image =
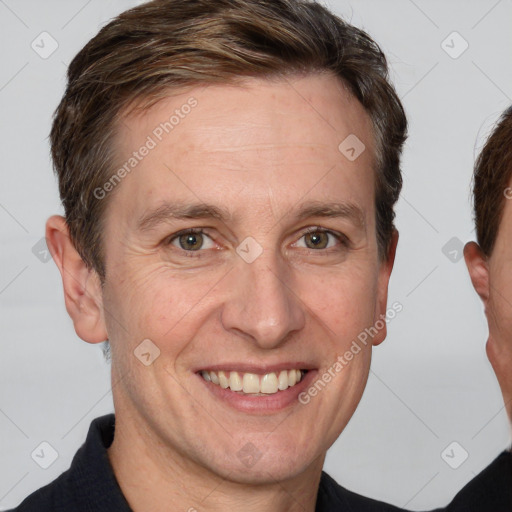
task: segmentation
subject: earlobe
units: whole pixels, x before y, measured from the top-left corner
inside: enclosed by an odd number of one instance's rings
[[[486,305],[489,297],[489,270],[487,258],[480,247],[476,242],[468,242],[464,248],[464,257],[473,286],[475,290],[485,305]]]
[[[49,250],[61,274],[67,311],[73,321],[76,333],[83,340],[90,343],[98,343],[104,341],[108,338],[104,321],[101,286],[100,279],[96,272],[87,266],[75,248],[70,238],[67,224],[64,217],[56,215],[49,218],[46,224],[46,238]]]

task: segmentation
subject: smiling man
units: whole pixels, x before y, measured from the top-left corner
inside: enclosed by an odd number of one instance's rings
[[[67,218],[50,218],[46,236],[63,278],[67,308],[79,337],[91,343],[110,340],[116,433],[107,455],[127,504],[135,511],[204,509],[314,510],[326,451],[341,433],[358,405],[368,377],[372,346],[385,338],[385,325],[307,406],[298,400],[350,347],[359,334],[385,317],[388,283],[398,237],[393,227],[393,207],[400,189],[399,155],[407,123],[400,103],[387,79],[385,57],[366,34],[340,21],[317,4],[282,1],[258,2],[157,1],[126,12],[104,28],[70,64],[68,89],[56,113],[51,144]]]
[[[386,59],[371,38],[314,3],[282,0],[160,0],[127,11],[103,28],[70,63],[67,91],[56,112],[51,137],[53,156],[66,215],[49,218],[46,237],[63,278],[66,306],[79,336],[90,344],[110,340],[115,414],[95,420],[69,471],[25,500],[18,510],[100,511],[227,510],[267,511],[398,510],[346,491],[321,472],[326,452],[346,426],[359,403],[368,377],[372,348],[386,336],[387,290],[397,242],[393,208],[401,188],[399,159],[407,125],[403,109],[387,77]]]
[[[285,76],[275,80],[249,79],[242,84],[196,87],[161,101],[143,114],[127,118],[120,128],[118,154],[122,160],[132,147],[138,147],[163,117],[195,97],[198,107],[142,161],[110,199],[104,226],[105,283],[102,294],[81,309],[80,279],[65,256],[67,238],[63,238],[61,218],[50,222],[51,235],[75,292],[70,307],[88,325],[81,336],[95,342],[109,337],[111,341],[117,432],[109,454],[118,479],[134,509],[145,510],[147,483],[140,480],[140,472],[154,475],[153,503],[157,511],[172,501],[178,510],[201,506],[204,496],[222,482],[218,498],[226,511],[253,500],[266,510],[293,510],[295,497],[300,495],[301,507],[313,509],[324,454],[348,422],[361,398],[370,364],[371,344],[312,402],[304,407],[297,398],[386,309],[386,291],[397,237],[388,240],[380,256],[376,233],[372,125],[362,106],[331,74]],[[337,145],[354,132],[368,147],[353,163],[341,155]],[[142,339],[145,353],[159,353],[148,367],[133,355]],[[75,255],[75,265],[84,265]]]

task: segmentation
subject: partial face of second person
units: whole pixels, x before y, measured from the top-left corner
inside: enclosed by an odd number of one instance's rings
[[[500,385],[509,419],[512,423],[512,259],[512,200],[499,197],[496,201],[497,207],[500,200],[504,201],[504,205],[501,219],[493,248],[490,255],[485,255],[475,242],[468,243],[465,248],[465,258],[473,285],[483,302],[488,323],[489,333],[486,349],[490,361],[496,373]],[[507,186],[512,187],[512,179]]]
[[[114,394],[117,421],[137,431],[151,456],[241,482],[263,483],[289,478],[322,466],[324,455],[351,418],[361,398],[369,371],[372,347],[385,339],[385,328],[307,404],[299,403],[298,394],[306,390],[346,352],[361,331],[373,325],[386,311],[387,289],[396,239],[386,259],[379,258],[375,218],[375,145],[370,118],[355,98],[331,75],[314,75],[275,82],[250,78],[243,86],[220,85],[194,88],[163,100],[141,115],[129,117],[119,127],[117,155],[119,166],[152,137],[157,143],[112,193],[106,213],[103,238],[107,277],[102,297],[105,314],[105,331],[112,345]],[[276,393],[243,394],[204,379],[202,371],[255,374],[272,386],[283,370],[309,370],[300,382]],[[159,142],[152,132],[193,97],[198,104]],[[353,133],[367,148],[352,162],[338,149],[340,142]],[[161,351],[152,364],[145,366],[133,352],[147,338]],[[249,386],[256,377],[249,375],[246,379]],[[177,210],[191,215],[171,215]]]

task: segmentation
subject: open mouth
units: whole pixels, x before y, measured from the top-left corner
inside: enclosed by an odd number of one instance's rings
[[[204,380],[225,389],[229,389],[240,394],[260,396],[272,395],[296,385],[304,378],[308,370],[296,369],[290,369],[267,373],[262,375],[248,372],[230,371],[210,371],[204,370],[199,373]]]

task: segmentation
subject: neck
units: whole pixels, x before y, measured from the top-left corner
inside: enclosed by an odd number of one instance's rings
[[[243,510],[247,512],[314,512],[323,463],[325,455],[318,458],[300,474],[283,481],[275,481],[271,478],[265,483],[254,484],[237,481],[234,474],[230,473],[224,477],[186,458],[182,454],[158,441],[154,435],[128,415],[116,410],[116,424],[114,441],[108,451],[109,458],[120,487],[133,512],[161,512],[165,510],[181,510],[191,512],[213,512],[229,510]]]

